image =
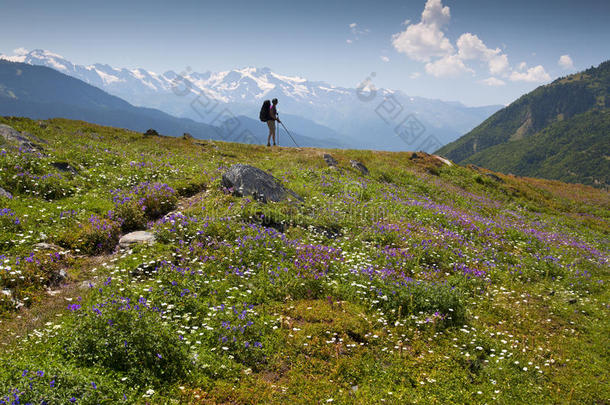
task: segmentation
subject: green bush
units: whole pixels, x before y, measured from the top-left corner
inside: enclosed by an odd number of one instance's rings
[[[126,298],[114,298],[98,304],[86,310],[76,303],[70,308],[77,313],[82,311],[70,334],[63,337],[62,345],[66,357],[86,366],[102,366],[114,371],[126,373],[131,383],[142,385],[168,383],[185,379],[190,360],[184,345],[180,344],[178,335],[172,332],[170,328],[164,325],[159,313],[148,305],[145,300],[133,301]]]
[[[120,232],[120,225],[115,221],[95,215],[91,215],[88,221],[75,225],[57,237],[57,241],[60,245],[70,249],[77,250],[85,254],[99,254],[113,251],[117,245]]]

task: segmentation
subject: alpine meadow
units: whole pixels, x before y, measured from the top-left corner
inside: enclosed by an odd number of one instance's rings
[[[139,405],[488,404],[610,404],[610,24],[610,1],[490,2],[435,0],[245,2],[151,1],[61,2],[0,0],[0,405]]]

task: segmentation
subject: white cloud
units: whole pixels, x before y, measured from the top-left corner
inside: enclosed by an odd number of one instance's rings
[[[368,28],[362,29],[359,28],[357,23],[355,22],[349,24],[350,34],[351,32],[351,38],[345,41],[349,44],[359,40],[361,36],[366,35],[371,32]]]
[[[513,71],[510,76],[510,80],[514,81],[537,82],[545,82],[551,79],[550,75],[547,73],[542,65],[540,65],[530,68],[525,72],[521,72]]]
[[[392,36],[392,44],[396,51],[403,53],[413,60],[425,63],[425,73],[438,77],[454,77],[464,73],[476,73],[464,62],[477,61],[486,64],[490,77],[480,82],[492,86],[498,86],[507,84],[500,77],[514,81],[542,82],[550,80],[550,76],[541,65],[525,70],[527,66],[524,61],[518,65],[518,69],[514,70],[510,67],[508,56],[501,48],[490,48],[476,35],[469,32],[464,33],[457,39],[455,48],[442,29],[449,24],[451,17],[450,8],[442,5],[442,0],[427,0],[419,22],[411,25],[410,20],[405,21],[406,28]],[[563,58],[566,66],[570,64],[567,62],[568,55],[560,59],[560,66]]]
[[[392,39],[392,43],[395,49],[399,52],[404,53],[412,59],[423,62],[428,62],[434,57],[442,57],[453,53],[454,49],[449,40],[440,29],[450,21],[450,12],[449,7],[443,7],[440,0],[427,0],[420,22],[416,24],[409,24],[410,20],[405,21],[407,28],[403,31],[393,35]]]
[[[448,55],[434,62],[430,62],[425,65],[425,69],[427,73],[436,77],[453,77],[458,76],[463,73],[468,72],[474,73],[474,71],[466,66],[456,53],[453,55]]]
[[[560,57],[558,61],[558,65],[562,68],[566,70],[573,69],[574,67],[573,61],[571,57],[568,54],[560,56]]]
[[[16,49],[15,50],[14,48],[13,53],[18,56],[22,56],[28,54],[29,52],[28,50],[22,47]]]
[[[420,72],[415,72],[410,75],[409,74],[409,78],[414,79],[420,78],[421,74]]]
[[[507,55],[503,54],[499,48],[493,49],[487,47],[477,35],[469,33],[464,33],[457,39],[458,55],[465,60],[480,60],[487,63],[491,75],[499,75],[505,73],[509,67],[508,59]]]
[[[502,86],[506,84],[503,80],[494,77],[490,77],[488,78],[480,81],[482,83],[488,86],[492,86],[496,87],[498,86]]]
[[[446,38],[443,32],[434,25],[428,25],[421,23],[409,25],[406,30],[394,35],[392,43],[395,49],[399,52],[404,53],[412,59],[423,62],[428,62],[434,57],[441,57],[453,53],[454,49],[448,38]]]
[[[448,6],[443,7],[441,0],[428,0],[422,13],[422,23],[426,25],[433,25],[439,28],[449,23],[450,18],[450,10]]]
[[[380,58],[383,62],[387,62],[386,63],[390,61],[389,57],[385,56],[380,56]]]

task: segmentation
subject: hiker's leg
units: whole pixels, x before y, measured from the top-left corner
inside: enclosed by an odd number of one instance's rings
[[[269,130],[267,145],[268,146],[270,146],[270,141],[272,137],[273,135],[274,137],[274,127],[272,126],[273,122],[274,121],[267,121],[267,123]],[[275,143],[275,140],[274,141]]]
[[[272,120],[267,121],[267,123],[269,128],[269,132],[268,145],[271,138],[273,139],[273,143],[275,146],[276,141],[275,136],[275,122],[276,121]]]

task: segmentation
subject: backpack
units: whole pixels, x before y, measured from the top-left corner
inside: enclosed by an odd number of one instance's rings
[[[270,100],[265,100],[261,108],[260,112],[259,117],[262,122],[266,122],[270,120],[271,120],[270,111],[271,104]]]

